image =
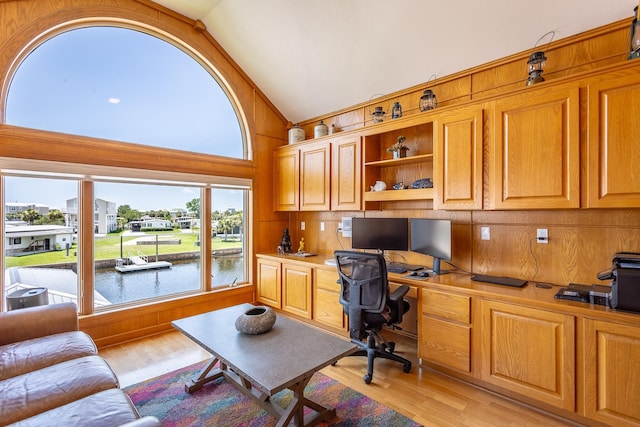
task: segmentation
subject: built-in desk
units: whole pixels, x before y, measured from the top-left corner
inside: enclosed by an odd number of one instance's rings
[[[390,284],[408,284],[417,300],[418,320],[418,354],[422,366],[433,368],[562,416],[584,423],[586,418],[610,425],[623,426],[640,426],[640,408],[636,398],[640,392],[640,315],[612,310],[607,307],[553,298],[560,286],[548,289],[536,287],[534,282],[520,288],[471,281],[471,274],[451,273],[423,280],[406,279],[404,274],[389,273]],[[309,280],[299,292],[311,295],[308,321],[338,333],[347,334],[345,315],[338,300],[339,290],[336,267],[324,264],[332,255],[321,255],[305,258],[269,254],[257,255],[258,269],[257,301],[281,308],[272,296],[293,291],[282,288],[292,286],[282,275],[282,271],[306,271]],[[268,297],[260,294],[265,289],[270,289]]]

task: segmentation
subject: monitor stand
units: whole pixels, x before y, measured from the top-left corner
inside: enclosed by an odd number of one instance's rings
[[[438,257],[433,257],[433,267],[432,269],[434,274],[437,275],[447,274],[451,272],[448,270],[441,270],[440,265],[441,267],[441,261]]]

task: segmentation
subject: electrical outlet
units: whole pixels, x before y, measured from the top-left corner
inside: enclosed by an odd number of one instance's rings
[[[342,236],[345,237],[352,237],[352,217],[342,217],[341,230],[342,228]]]
[[[490,240],[490,227],[481,227],[481,240]]]
[[[545,244],[548,243],[548,229],[537,229],[537,242]]]
[[[303,220],[300,224],[300,227],[301,231],[305,231],[305,223]]]
[[[320,222],[320,230],[321,232],[325,231],[325,224],[324,222]]]

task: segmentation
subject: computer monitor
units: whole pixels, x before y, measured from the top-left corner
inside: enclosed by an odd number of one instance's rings
[[[438,219],[411,218],[410,223],[410,250],[419,253],[431,256],[433,257],[433,270],[435,274],[443,274],[447,272],[440,269],[440,260],[451,261],[451,221]]]
[[[386,250],[400,250],[404,251],[408,250],[408,218],[362,218],[354,217],[352,221],[352,249],[375,249],[382,253]]]

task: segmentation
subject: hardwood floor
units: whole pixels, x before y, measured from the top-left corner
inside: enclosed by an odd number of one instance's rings
[[[349,357],[341,359],[337,365],[324,368],[321,372],[385,405],[391,407],[425,426],[562,426],[575,425],[543,414],[524,406],[418,365],[415,340],[402,336],[393,335],[399,353],[413,361],[411,373],[402,373],[401,364],[377,358],[371,385],[366,385],[362,378],[366,370],[366,360],[362,357]],[[122,388],[208,358],[209,354],[179,332],[172,331],[167,333],[102,349],[100,353],[109,363],[119,378]]]

